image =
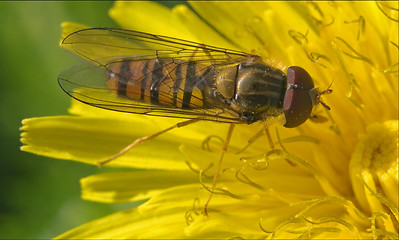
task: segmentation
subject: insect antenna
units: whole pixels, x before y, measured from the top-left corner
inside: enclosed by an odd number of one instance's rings
[[[324,90],[319,92],[317,97],[318,101],[325,109],[330,110],[332,109],[324,102],[320,100],[320,96],[323,95],[331,94],[333,91],[333,89],[331,87],[333,82],[331,82],[329,86]]]
[[[332,110],[331,109],[327,104],[320,100],[319,99],[319,103],[326,109],[328,110]]]

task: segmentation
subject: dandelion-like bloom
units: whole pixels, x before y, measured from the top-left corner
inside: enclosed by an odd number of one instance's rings
[[[295,129],[286,129],[277,125],[270,126],[277,147],[271,152],[261,123],[236,127],[222,165],[222,171],[208,209],[209,217],[202,214],[203,207],[215,169],[210,165],[218,160],[228,126],[218,123],[202,122],[169,132],[139,146],[108,165],[112,166],[142,169],[146,171],[104,173],[82,179],[82,197],[88,200],[112,203],[148,200],[136,208],[127,210],[90,222],[59,236],[59,238],[231,238],[235,237],[250,238],[369,238],[398,238],[398,2],[258,2],[195,2],[189,2],[198,15],[185,6],[179,5],[170,10],[155,3],[117,2],[110,12],[111,17],[124,28],[172,36],[228,48],[237,48],[249,52],[253,50],[269,62],[284,69],[288,66],[297,65],[306,69],[322,90],[331,84],[334,92],[324,99],[333,109],[329,112],[319,108],[316,113],[329,119],[325,123],[308,122]],[[73,102],[70,112],[75,115],[29,119],[23,121],[22,150],[51,157],[80,161],[92,164],[116,153],[134,139],[149,135],[173,124],[177,120],[118,113],[94,108]],[[67,33],[82,26],[65,23],[63,30]]]

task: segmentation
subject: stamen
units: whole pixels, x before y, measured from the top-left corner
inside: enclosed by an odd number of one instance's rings
[[[324,191],[330,195],[335,195],[339,196],[340,195],[338,192],[325,177],[318,172],[310,163],[305,160],[304,160],[289,153],[282,143],[280,136],[276,127],[276,135],[278,139],[278,141],[281,147],[286,154],[288,154],[283,157],[289,161],[297,162],[305,167],[313,174],[315,178],[320,184],[324,190]]]
[[[380,11],[388,18],[393,21],[398,22],[399,22],[398,14],[399,10],[398,8],[393,7],[382,1],[377,1],[376,4]],[[396,12],[396,16],[391,16],[388,14],[391,13],[393,15],[393,12]]]
[[[186,224],[188,225],[192,224],[195,220],[195,217],[193,215],[199,216],[200,214],[199,207],[200,200],[199,198],[195,198],[193,202],[193,204],[192,208],[185,213]]]
[[[338,62],[341,67],[341,68],[347,77],[348,78],[348,82],[349,88],[346,94],[348,98],[360,111],[363,107],[363,105],[360,98],[355,99],[354,94],[359,92],[355,91],[356,90],[361,89],[355,78],[353,74],[348,72],[346,66],[342,57],[342,53],[343,53],[342,49],[338,47],[337,43],[333,40],[332,45],[332,46],[336,54],[338,61]]]
[[[358,52],[350,45],[343,39],[339,37],[335,37],[336,40],[338,40],[343,43],[345,47],[350,51],[348,52],[343,50],[343,48],[339,48],[340,51],[344,54],[352,58],[359,60],[364,61],[371,65],[372,66],[374,66],[374,64],[372,60],[362,55]]]
[[[304,219],[305,221],[315,225],[321,224],[334,222],[339,224],[343,226],[349,230],[353,234],[356,239],[361,239],[361,236],[358,230],[355,226],[348,222],[343,219],[331,216],[327,216],[317,219],[317,221],[312,221],[304,217]]]
[[[395,204],[391,202],[381,194],[376,192],[369,186],[367,184],[362,178],[363,177],[358,176],[358,179],[362,182],[364,186],[370,193],[370,195],[374,197],[389,208],[391,212],[395,217],[398,222],[399,220],[399,211]]]
[[[204,176],[204,177],[209,179],[213,177],[214,176],[209,176],[204,173],[209,170],[213,165],[213,163],[212,163],[204,170],[202,170],[195,168],[191,162],[187,161],[185,161],[186,164],[189,168],[191,170],[195,173],[200,174],[201,170],[202,171],[202,176]]]
[[[267,153],[264,154],[263,154],[252,156],[242,157],[241,156],[240,161],[247,165],[242,166],[244,167],[248,166],[257,170],[262,170],[266,169],[269,165],[269,159]]]
[[[312,62],[316,63],[325,68],[327,68],[327,66],[319,61],[319,59],[323,59],[326,60],[327,63],[331,64],[331,61],[326,55],[320,54],[316,52],[310,52],[309,54],[309,51],[307,47],[308,41],[307,37],[308,31],[304,34],[294,30],[289,30],[289,34],[293,40],[299,44],[302,48],[305,54],[311,62]]]
[[[262,186],[256,183],[251,180],[243,173],[242,169],[240,169],[236,172],[236,176],[237,180],[245,184],[247,184],[257,189],[261,190],[265,190],[266,189]]]
[[[361,33],[364,32],[365,26],[365,20],[363,16],[359,16],[359,18],[355,20],[348,21],[344,21],[345,24],[356,23],[358,23],[357,34],[357,38],[355,39],[359,40],[360,38]]]
[[[201,145],[202,149],[207,150],[205,151],[211,152],[220,151],[219,147],[217,150],[215,150],[211,148],[211,144],[212,140],[219,140],[220,142],[220,149],[223,146],[224,140],[219,136],[215,135],[211,135],[204,139],[204,140]]]
[[[262,128],[261,130],[257,132],[254,136],[249,139],[247,144],[240,150],[236,153],[237,155],[240,154],[250,147],[257,139],[263,135],[264,135],[264,132]]]
[[[311,20],[313,20],[314,23],[320,26],[325,27],[329,26],[333,24],[335,20],[333,16],[331,15],[325,15],[317,3],[313,1],[308,1],[310,2],[306,2],[313,8],[309,8],[310,13],[309,16]],[[328,16],[332,19],[328,22],[327,23],[326,16],[327,16]]]
[[[389,215],[383,212],[374,212],[371,217],[370,219],[371,221],[371,225],[370,229],[367,229],[367,231],[372,233],[373,237],[373,239],[379,239],[380,236],[387,236],[392,239],[397,239],[399,238],[399,234],[392,231],[395,231],[395,229],[392,225],[391,228],[393,230],[389,231],[385,230],[377,227],[377,223],[380,217],[384,223],[388,222],[390,217]],[[389,229],[389,227],[385,226],[385,228]]]

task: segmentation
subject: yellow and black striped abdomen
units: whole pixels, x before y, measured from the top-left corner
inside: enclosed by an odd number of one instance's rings
[[[204,67],[193,61],[183,61],[177,62],[170,60],[151,59],[145,60],[131,61],[127,60],[108,64],[107,69],[109,73],[107,81],[108,87],[122,97],[126,97],[133,100],[156,105],[162,105],[168,107],[174,107],[188,109],[204,108],[206,104],[204,95],[208,82],[213,82],[215,74],[211,73],[212,69]]]

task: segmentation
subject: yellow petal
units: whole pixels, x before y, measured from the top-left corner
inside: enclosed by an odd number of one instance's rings
[[[128,210],[122,211],[94,221],[87,223],[56,237],[55,239],[136,239],[140,238],[144,239],[163,238],[166,236],[172,236],[177,239],[185,237],[184,228],[186,224],[183,219],[185,213],[178,212],[165,214],[151,215],[145,217],[138,213],[136,209],[130,209]]]
[[[197,176],[190,171],[137,171],[133,172],[125,172],[105,173],[94,175],[81,179],[82,198],[88,200],[101,202],[114,203],[134,201],[147,199],[165,189],[177,185],[182,184],[193,183],[197,181]]]
[[[261,50],[264,42],[257,37],[263,33],[258,31],[262,24],[258,21],[260,18],[258,14],[265,8],[264,4],[257,2],[212,2],[190,1],[190,4],[199,15],[208,22],[212,23],[212,26],[227,39],[244,51],[249,52],[253,49],[256,51]]]
[[[191,32],[193,36],[197,36],[198,42],[225,48],[235,49],[236,47],[229,42],[218,33],[201,19],[185,5],[178,5],[172,9],[172,13],[176,15],[177,21],[182,22],[180,23],[185,23],[185,26],[189,32]]]
[[[62,30],[62,34],[61,41],[70,34],[79,30],[85,29],[90,27],[87,26],[82,24],[70,22],[63,22],[61,25]]]
[[[142,122],[129,121],[118,121],[114,119],[104,118],[79,117],[67,116],[61,116],[59,117],[49,117],[25,119],[21,129],[23,132],[21,141],[25,144],[20,148],[24,151],[60,159],[74,160],[95,165],[100,161],[104,160],[118,152],[136,139],[152,134],[151,127],[151,123],[144,128]],[[186,158],[178,151],[179,141],[174,142],[162,136],[141,145],[121,156],[107,165],[112,166],[152,169],[186,169]]]
[[[172,10],[160,4],[150,1],[117,1],[111,9],[110,8],[109,14],[122,28],[162,35],[171,36],[188,40],[196,41],[198,39],[187,30],[184,23],[180,22],[172,12]]]

